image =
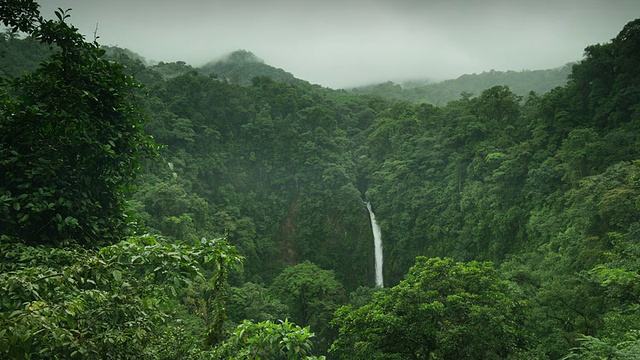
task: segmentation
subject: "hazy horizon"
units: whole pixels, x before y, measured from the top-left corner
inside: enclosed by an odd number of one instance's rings
[[[184,0],[179,2],[164,0],[41,0],[41,13],[51,19],[56,8],[72,8],[70,20],[89,41],[97,32],[99,44],[128,48],[151,61],[183,61],[196,67],[240,49],[250,51],[266,63],[291,73],[298,78],[328,87],[339,88],[384,82],[417,79],[443,80],[485,71],[530,70],[556,68],[581,59],[585,46],[607,42],[615,37],[626,23],[640,16],[640,0],[568,0],[524,1],[482,0],[474,1],[452,0],[326,0],[322,2],[302,0]]]

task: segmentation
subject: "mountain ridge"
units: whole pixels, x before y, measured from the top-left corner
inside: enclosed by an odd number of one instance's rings
[[[548,92],[554,88],[565,85],[574,63],[569,63],[559,67],[550,69],[512,71],[514,70],[500,71],[492,70],[483,72],[479,74],[464,74],[455,79],[451,79],[420,85],[405,86],[405,82],[401,83],[387,82],[348,89],[351,93],[376,95],[392,101],[408,101],[416,103],[429,103],[435,105],[445,105],[450,101],[459,99],[463,96],[477,96],[484,90],[499,85],[508,86],[516,95],[525,96],[532,91],[539,94]]]
[[[567,76],[571,70],[572,63],[557,68],[540,70],[502,71],[489,70],[478,74],[465,74],[455,79],[450,79],[437,82],[427,78],[418,76],[414,79],[408,79],[397,83],[393,81],[334,90],[344,90],[350,93],[377,96],[393,101],[407,101],[415,103],[428,103],[441,106],[453,100],[460,99],[462,93],[478,95],[484,90],[497,85],[506,85],[519,96],[525,96],[531,91],[538,93],[545,93],[556,87],[566,84]],[[306,80],[299,78],[283,69],[272,66],[250,51],[240,49],[208,62],[204,65],[197,67],[183,61],[150,63],[141,55],[134,51],[113,46],[103,46],[107,57],[122,62],[127,58],[131,59],[128,65],[142,71],[140,66],[133,64],[137,62],[167,79],[189,72],[194,71],[242,86],[250,86],[255,77],[265,76],[279,82],[303,86],[315,85]],[[4,54],[0,61],[0,65],[17,75],[21,70],[13,69],[14,58],[33,57],[32,63],[38,64],[46,52],[40,52],[34,47],[41,46],[34,42],[27,44],[28,40],[12,39],[12,41],[24,42],[25,47],[34,49],[22,49],[20,54]],[[143,74],[140,80],[144,83],[156,82],[160,77]],[[145,78],[150,76],[151,80]]]

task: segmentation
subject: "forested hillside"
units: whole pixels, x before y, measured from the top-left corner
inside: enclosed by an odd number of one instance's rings
[[[244,81],[243,73],[223,73],[222,63],[208,75],[182,62],[148,65],[131,51],[104,48],[84,40],[68,22],[69,13],[59,10],[54,21],[41,18],[33,1],[0,3],[3,25],[30,35],[22,40],[9,30],[2,38],[4,76],[1,89],[0,158],[0,357],[12,359],[68,358],[241,359],[632,359],[640,357],[640,245],[640,19],[629,22],[611,42],[587,47],[584,59],[572,66],[567,83],[547,93],[526,92],[523,97],[504,85],[488,87],[474,96],[463,96],[440,106],[416,102],[411,96],[397,101],[262,75]],[[383,232],[385,288],[375,287],[373,236],[366,202],[370,203]],[[243,51],[233,61],[250,64],[248,70],[267,65]]]
[[[248,51],[244,50],[238,50],[221,59],[210,62],[199,68],[202,73],[226,80],[231,83],[237,84],[245,86],[251,85],[253,78],[259,76],[266,76],[278,82],[283,82],[296,84],[302,84],[306,82],[297,79],[291,74],[281,69],[278,69],[264,63],[264,61]]]
[[[424,84],[408,82],[399,84],[390,82],[353,88],[348,91],[357,94],[370,94],[394,101],[409,101],[415,103],[425,103],[443,106],[451,101],[466,97],[478,96],[481,92],[491,87],[500,85],[509,87],[511,91],[520,96],[526,96],[532,91],[539,94],[548,92],[557,87],[564,86],[573,64],[569,64],[555,69],[511,71],[497,71],[493,70],[477,74],[466,74],[454,79]]]

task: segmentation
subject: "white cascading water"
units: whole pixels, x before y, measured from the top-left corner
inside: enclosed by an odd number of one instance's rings
[[[372,210],[371,204],[367,201],[366,206],[369,212],[374,240],[375,266],[376,282],[376,286],[383,287],[383,252],[382,245],[381,230],[376,220],[375,215]]]

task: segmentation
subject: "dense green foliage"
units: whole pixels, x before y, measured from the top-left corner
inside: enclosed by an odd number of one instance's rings
[[[281,299],[288,307],[291,317],[294,322],[303,326],[309,326],[315,330],[319,339],[317,347],[324,352],[335,338],[335,333],[327,327],[339,305],[344,303],[345,294],[342,284],[335,279],[332,271],[321,269],[309,261],[305,261],[292,267],[288,267],[274,279],[269,289],[269,293]]]
[[[336,272],[340,281],[351,287],[367,284],[372,272],[364,270],[372,267],[372,259],[360,255],[372,252],[367,212],[356,184],[356,165],[352,156],[355,146],[347,132],[357,133],[367,122],[366,104],[355,103],[361,114],[341,114],[340,109],[348,98],[335,98],[333,94],[275,82],[268,78],[255,78],[252,87],[242,87],[193,73],[187,73],[147,88],[148,97],[142,99],[150,117],[146,127],[158,142],[168,145],[161,161],[148,165],[153,170],[143,176],[136,199],[143,206],[140,210],[148,226],[176,239],[191,241],[199,236],[216,237],[228,232],[229,240],[247,257],[244,278],[256,283],[270,281],[288,264],[292,265],[306,259]]]
[[[96,43],[86,43],[76,31],[64,22],[67,15],[59,10],[56,20],[45,20],[32,13],[25,14],[31,22],[15,25],[20,30],[29,32],[36,41],[55,46],[56,50],[36,71],[8,80],[0,95],[0,142],[0,225],[6,235],[16,236],[31,244],[75,241],[82,244],[92,244],[115,241],[123,238],[136,223],[126,211],[125,195],[131,191],[130,185],[139,169],[139,157],[154,152],[154,142],[143,133],[142,118],[130,101],[128,92],[134,85],[131,78],[123,73],[121,64],[99,58],[104,52]],[[5,25],[14,25],[9,1],[1,8]]]
[[[342,308],[337,312],[334,322],[340,329],[340,336],[331,349],[345,359],[504,359],[525,351],[528,346],[525,327],[527,321],[523,305],[514,300],[509,283],[501,279],[491,263],[456,263],[450,258],[445,259],[417,257],[417,262],[398,285],[375,297],[372,302],[354,310],[348,307]]]
[[[161,244],[151,237],[138,237],[95,251],[78,247],[56,248],[41,246],[29,246],[2,238],[0,246],[2,257],[0,281],[2,312],[0,316],[0,353],[4,358],[21,359],[44,359],[59,358],[72,359],[101,358],[108,354],[114,354],[113,358],[158,358],[162,353],[188,351],[180,348],[165,349],[166,341],[179,345],[180,340],[172,340],[182,335],[183,327],[167,326],[177,295],[177,290],[196,279],[204,277],[206,268],[213,269],[220,259],[228,258],[235,262],[240,261],[224,241],[204,241],[192,247],[186,246]]]
[[[534,80],[522,80],[515,86],[487,86],[474,97],[467,93],[441,107],[417,102],[408,95],[393,101],[264,76],[269,67],[245,51],[218,64],[219,79],[181,62],[150,65],[130,51],[85,42],[68,23],[61,9],[56,20],[41,19],[32,0],[8,0],[0,6],[3,24],[31,35],[21,40],[10,32],[1,39],[6,56],[0,65],[8,70],[2,84],[0,138],[0,356],[13,358],[312,358],[321,352],[330,359],[630,359],[638,356],[638,324],[640,323],[640,19],[625,26],[611,43],[589,46],[583,60],[573,65],[567,84],[542,95]],[[365,200],[371,203],[382,228],[387,289],[374,289],[373,240]],[[157,158],[144,159],[155,147],[147,135],[164,145]],[[146,85],[142,90],[132,81],[131,74]],[[21,67],[3,64],[25,58]],[[221,74],[227,65],[236,75]]]
[[[223,359],[239,360],[243,359],[306,360],[324,360],[324,356],[318,357],[311,355],[313,333],[309,331],[309,327],[303,328],[287,321],[277,324],[270,322],[261,322],[256,324],[246,320],[244,323],[238,326],[233,334],[216,351],[216,355]]]
[[[65,21],[69,15],[61,9],[56,12],[57,20],[45,20],[39,15],[37,4],[30,1],[9,1],[0,4],[0,15],[3,23],[32,36],[30,40],[52,45],[52,56],[33,72],[4,80],[0,123],[2,146],[0,154],[1,173],[0,236],[0,329],[0,357],[16,359],[84,358],[202,358],[202,349],[192,336],[185,338],[177,322],[169,323],[180,291],[196,279],[211,279],[213,293],[206,305],[214,320],[223,318],[225,275],[228,269],[238,265],[242,258],[226,242],[201,240],[192,246],[160,243],[150,236],[124,238],[134,230],[127,204],[127,197],[143,156],[153,154],[156,145],[142,130],[142,118],[130,102],[134,85],[121,64],[100,58],[105,52],[94,43],[88,43]],[[207,334],[221,332],[215,321],[205,322]]]

